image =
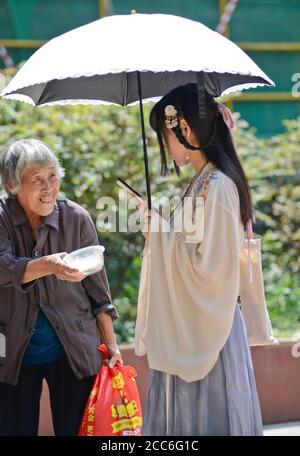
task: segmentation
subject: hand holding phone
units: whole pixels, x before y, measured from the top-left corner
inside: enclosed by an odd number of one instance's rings
[[[141,195],[122,179],[118,177],[117,181],[118,185],[122,188],[134,199],[136,203],[140,203],[139,207],[138,205],[140,211],[143,218],[145,223],[142,232],[145,238],[147,239],[148,237],[148,226],[151,215],[151,211],[148,210],[147,203],[144,202]]]

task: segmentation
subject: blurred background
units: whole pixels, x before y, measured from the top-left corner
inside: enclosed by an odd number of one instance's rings
[[[222,99],[235,113],[238,126],[235,136],[236,146],[252,188],[256,211],[255,234],[262,238],[264,279],[268,306],[276,337],[300,339],[300,276],[299,272],[300,232],[300,7],[300,0],[236,0],[226,26],[220,20],[228,1],[219,0],[0,0],[0,89],[4,87],[22,64],[36,49],[53,37],[106,15],[115,14],[129,14],[133,8],[139,13],[169,13],[200,21],[211,28],[217,29],[241,47],[275,83],[277,87],[249,90]],[[103,196],[112,196],[116,201],[116,216],[119,190],[115,178],[120,175],[141,193],[146,194],[138,107],[82,106],[63,106],[36,108],[20,102],[5,101],[0,99],[0,146],[12,138],[36,137],[47,143],[57,154],[66,170],[62,191],[66,196],[87,208],[98,226],[103,226],[96,203]],[[141,260],[140,255],[145,240],[140,233],[107,233],[99,233],[100,242],[106,247],[105,261],[113,298],[121,317],[115,324],[119,342],[133,342]],[[170,176],[160,177],[160,162],[158,149],[154,135],[147,125],[152,188],[153,196],[178,196],[192,175],[192,169],[185,169],[179,179],[170,168]],[[198,48],[206,43],[190,43],[195,49],[195,60]],[[95,55],[106,43],[95,43]],[[145,114],[147,119],[152,104],[145,104]]]

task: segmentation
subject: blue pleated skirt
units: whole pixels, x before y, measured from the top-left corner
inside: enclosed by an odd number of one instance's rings
[[[232,329],[229,337],[220,353],[218,360],[214,367],[205,378],[195,382],[188,383],[178,377],[154,370],[150,370],[147,403],[144,414],[143,435],[152,436],[163,436],[167,435],[176,436],[254,436],[263,435],[262,419],[250,351],[247,340],[245,324],[240,310],[237,305],[235,313]]]

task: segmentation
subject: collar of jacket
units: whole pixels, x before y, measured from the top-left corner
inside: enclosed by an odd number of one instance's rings
[[[10,203],[10,207],[12,219],[15,226],[21,225],[27,221],[29,221],[23,209],[20,205],[17,199],[14,195],[9,195],[8,198]],[[59,210],[58,205],[56,200],[53,212],[45,217],[43,223],[51,226],[57,230],[59,230]]]

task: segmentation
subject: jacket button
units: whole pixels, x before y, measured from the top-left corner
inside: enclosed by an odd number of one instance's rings
[[[41,308],[45,307],[46,304],[44,302],[40,302],[40,306]]]
[[[37,249],[34,253],[35,258],[36,257],[39,257],[39,252]]]
[[[30,334],[34,334],[35,330],[35,328],[32,328],[29,330]]]

